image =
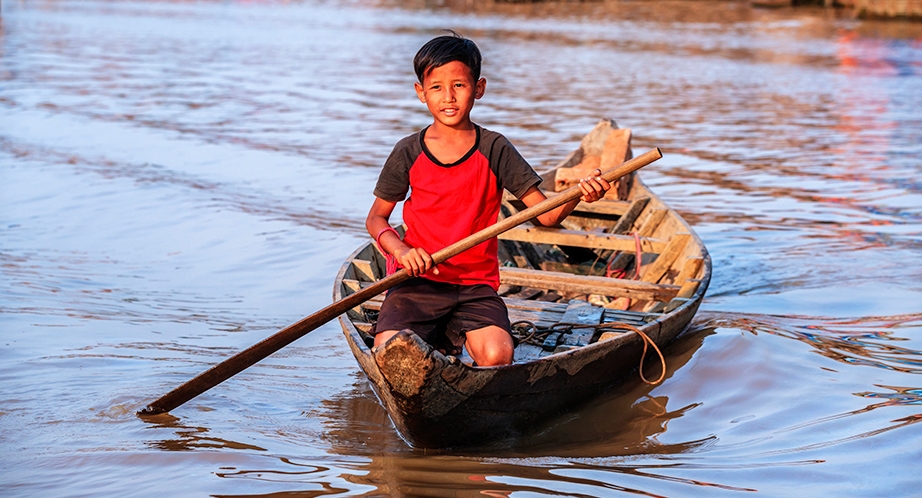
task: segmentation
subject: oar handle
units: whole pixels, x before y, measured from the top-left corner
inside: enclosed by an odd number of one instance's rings
[[[265,358],[299,338],[367,300],[410,278],[407,272],[402,269],[286,327],[269,337],[217,364],[148,405],[137,413],[142,416],[153,415],[169,412]],[[581,196],[578,186],[574,186],[542,202],[508,217],[433,254],[434,263],[438,264],[464,251]],[[661,149],[655,148],[601,174],[602,178],[612,182],[662,157]]]

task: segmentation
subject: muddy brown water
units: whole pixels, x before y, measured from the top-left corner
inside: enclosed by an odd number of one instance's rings
[[[854,20],[846,12],[812,8],[759,10],[744,2],[407,2],[53,1],[3,1],[0,28],[0,496],[754,496],[912,496],[922,482],[922,285],[922,24]],[[417,48],[444,27],[474,37],[484,52],[487,94],[473,109],[476,122],[506,134],[536,167],[550,166],[602,117],[633,129],[636,152],[660,146],[666,157],[641,172],[646,182],[684,215],[706,242],[715,263],[712,284],[690,331],[667,350],[668,376],[655,388],[634,380],[524,438],[461,451],[413,450],[398,437],[351,356],[337,324],[331,323],[164,417],[143,422],[134,411],[211,365],[331,302],[333,276],[344,258],[367,238],[362,226],[378,171],[395,141],[428,123],[428,114],[413,96],[411,59]]]

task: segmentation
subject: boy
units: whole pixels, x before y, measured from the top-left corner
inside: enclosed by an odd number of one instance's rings
[[[499,287],[498,242],[495,237],[434,267],[430,254],[495,223],[505,188],[530,207],[546,199],[537,186],[542,180],[503,135],[476,126],[469,117],[475,101],[484,95],[486,80],[480,77],[481,54],[474,42],[454,33],[433,39],[423,46],[413,59],[418,81],[414,84],[417,96],[435,118],[430,126],[398,142],[384,165],[374,192],[376,197],[366,219],[366,228],[381,250],[396,259],[396,263],[414,277],[390,289],[381,308],[375,330],[375,346],[380,346],[402,329],[409,329],[447,354],[459,354],[463,345],[479,367],[512,364],[514,344],[507,309],[496,291]],[[592,202],[602,198],[611,185],[596,174],[580,181],[583,201]],[[535,221],[544,226],[555,226],[577,206],[578,199],[538,217]],[[403,241],[388,222],[395,206],[412,190],[402,209],[407,230]]]

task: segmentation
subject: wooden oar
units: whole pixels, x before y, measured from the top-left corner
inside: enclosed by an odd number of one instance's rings
[[[242,371],[331,320],[399,283],[409,279],[410,275],[403,269],[308,316],[214,366],[153,402],[137,413],[142,416],[155,415],[168,412]],[[433,263],[438,264],[468,249],[581,196],[579,186],[574,186],[544,201],[504,219],[433,254]],[[612,182],[662,157],[661,151],[656,148],[602,173],[602,178]]]

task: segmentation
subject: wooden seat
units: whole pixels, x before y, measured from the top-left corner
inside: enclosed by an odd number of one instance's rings
[[[634,252],[635,248],[635,239],[631,236],[605,233],[601,232],[589,232],[548,227],[518,227],[510,230],[500,235],[499,239],[513,241],[588,248],[595,249],[603,249]],[[641,237],[641,247],[644,252],[653,253],[659,253],[663,251],[666,245],[663,241],[647,237]]]
[[[598,294],[616,297],[655,301],[668,301],[677,295],[680,287],[676,285],[660,284],[599,276],[579,276],[567,273],[533,270],[518,268],[500,268],[500,282],[504,284],[536,287],[580,294]]]

